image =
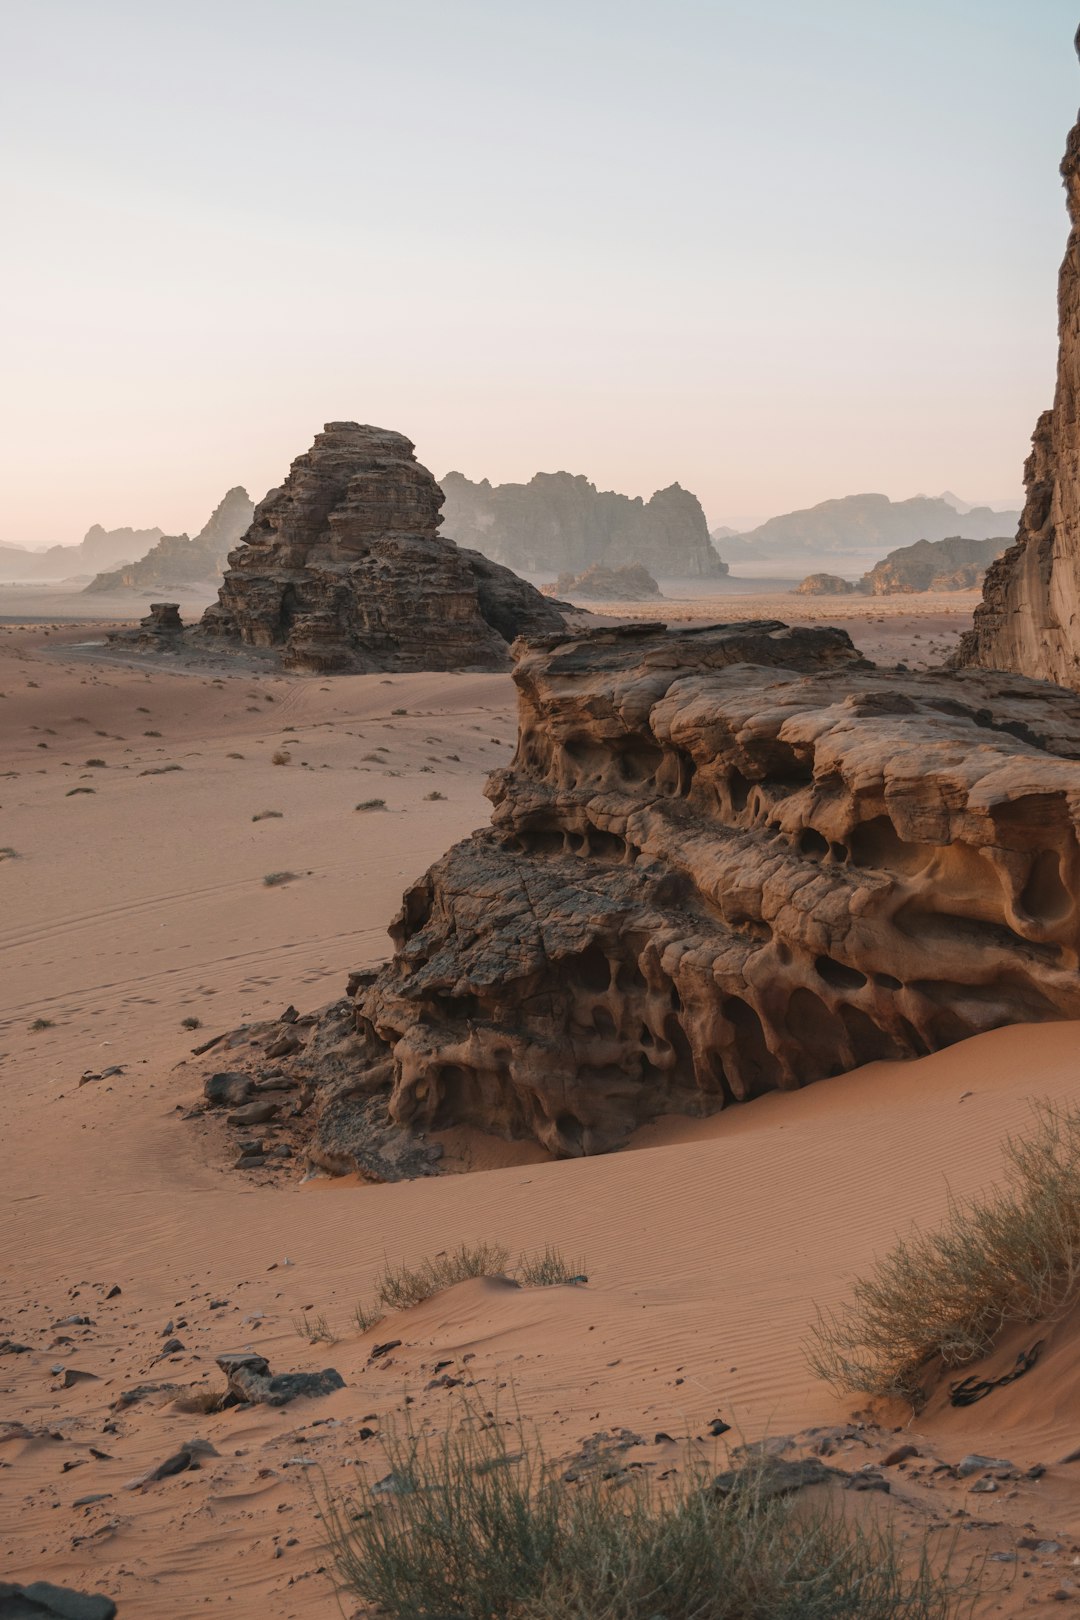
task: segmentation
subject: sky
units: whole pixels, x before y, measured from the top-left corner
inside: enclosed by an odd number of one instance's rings
[[[227,487],[242,482],[258,500],[330,419],[357,419],[408,433],[427,467],[502,482],[562,468],[642,496],[677,480],[700,496],[711,524],[741,526],[833,496],[875,489],[896,498],[951,489],[967,500],[1016,503],[1030,432],[1054,392],[1056,274],[1068,231],[1058,165],[1080,96],[1071,0],[510,0],[0,0],[0,541],[73,544],[92,522],[196,532]]]

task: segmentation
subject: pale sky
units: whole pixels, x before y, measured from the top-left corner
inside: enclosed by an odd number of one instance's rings
[[[1056,276],[1068,229],[1057,168],[1080,95],[1071,0],[360,0],[0,0],[0,332],[0,540],[75,543],[91,522],[196,530],[231,484],[262,497],[328,419],[351,418],[405,431],[430,469],[504,481],[562,468],[635,495],[678,481],[700,495],[711,523],[743,524],[832,496],[877,489],[897,498],[949,487],[968,500],[1017,498],[1031,427],[1053,394]]]

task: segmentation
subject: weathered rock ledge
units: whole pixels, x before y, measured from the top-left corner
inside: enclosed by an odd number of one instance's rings
[[[532,641],[516,649],[521,728],[513,765],[490,778],[493,824],[453,848],[410,888],[390,933],[397,953],[380,972],[358,976],[291,1060],[310,1092],[310,1148],[321,1163],[349,1168],[348,1138],[377,1098],[380,1116],[409,1133],[464,1122],[573,1156],[616,1148],[638,1124],[663,1113],[701,1114],[772,1089],[795,1087],[877,1059],[919,1056],[1000,1024],[1080,1016],[1080,856],[1080,699],[1015,676],[883,672],[865,664],[840,629],[790,629],[771,620],[676,633],[649,624]]]

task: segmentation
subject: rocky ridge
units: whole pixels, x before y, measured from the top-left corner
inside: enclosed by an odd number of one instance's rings
[[[963,637],[957,660],[963,666],[1016,671],[1080,691],[1080,637],[1076,628],[1080,608],[1080,120],[1069,134],[1061,167],[1071,228],[1058,282],[1059,348],[1054,407],[1038,418],[1024,472],[1026,499],[1015,544],[989,569],[972,630]]]
[[[216,603],[206,610],[196,637],[277,651],[283,667],[316,672],[437,669],[500,669],[508,666],[508,645],[518,634],[550,631],[564,625],[560,608],[510,571],[439,536],[443,493],[402,434],[349,422],[328,423],[310,450],[295,460],[284,484],[259,503],[242,545],[231,553]]]
[[[858,593],[869,595],[917,594],[922,592],[973,589],[982,582],[986,569],[1011,543],[1005,536],[974,541],[962,536],[952,536],[938,541],[921,540],[891,552],[854,583],[832,573],[814,573],[807,576],[796,589],[800,594],[839,595]]]
[[[697,497],[677,484],[656,492],[648,501],[598,489],[586,477],[565,472],[538,473],[526,484],[493,485],[486,479],[476,483],[453,471],[441,481],[446,497],[446,530],[460,543],[472,546],[499,562],[526,572],[545,574],[567,572],[576,576],[597,563],[612,568],[638,563],[657,576],[722,577],[729,570],[712,545],[705,516]]]
[[[1080,1016],[1080,851],[1080,702],[1015,677],[896,673],[867,666],[843,632],[758,621],[673,634],[654,624],[537,639],[518,648],[519,741],[512,767],[491,777],[492,825],[456,846],[409,889],[391,933],[396,955],[380,972],[354,976],[348,996],[322,1015],[286,1062],[305,1089],[309,1153],[328,1168],[354,1168],[349,1133],[365,1142],[374,1108],[379,1128],[417,1133],[458,1122],[537,1141],[561,1156],[616,1148],[636,1126],[661,1113],[705,1113],[770,1090],[794,1087],[879,1059],[921,1055],[1001,1024]]]
[[[130,589],[169,587],[215,580],[223,573],[230,549],[239,542],[250,525],[255,508],[245,489],[238,485],[227,492],[201,531],[192,539],[187,534],[165,535],[140,559],[112,572],[99,573],[85,589],[88,594]]]
[[[601,564],[595,564],[578,575],[568,572],[561,573],[553,584],[542,587],[544,594],[563,597],[575,596],[591,600],[637,600],[660,599],[662,594],[655,579],[643,566],[633,565],[611,568]]]

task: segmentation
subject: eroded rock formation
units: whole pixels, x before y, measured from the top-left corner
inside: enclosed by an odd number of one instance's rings
[[[185,535],[163,535],[145,556],[113,572],[99,573],[85,589],[87,593],[166,587],[212,581],[222,575],[230,549],[243,537],[252,520],[254,505],[244,488],[237,486],[227,492],[201,531],[193,539]]]
[[[634,565],[612,568],[599,564],[594,565],[578,575],[567,572],[561,573],[553,585],[543,587],[545,594],[594,600],[620,600],[627,601],[660,599],[662,594],[656,581],[644,566]]]
[[[796,588],[796,594],[819,595],[843,595],[855,593],[859,587],[841,576],[826,572],[816,572],[805,577]]]
[[[1080,691],[1080,122],[1070,131],[1061,167],[1071,228],[1058,282],[1059,348],[1054,407],[1038,418],[1024,471],[1026,499],[1015,544],[989,569],[972,630],[963,637],[958,655],[960,665],[1020,672]]]
[[[572,1156],[617,1147],[635,1126],[661,1113],[703,1113],[771,1089],[795,1087],[877,1059],[919,1056],[1000,1024],[1080,1016],[1080,701],[1017,677],[901,673],[868,667],[840,629],[791,629],[769,620],[677,633],[642,625],[538,640],[519,649],[520,736],[513,765],[490,778],[493,824],[455,847],[407,892],[391,934],[397,953],[381,971],[353,977],[349,995],[317,1020],[310,1042],[287,1061],[310,1092],[313,1156],[333,1168],[350,1168],[349,1124],[375,1105],[413,1132],[465,1121]]]
[[[857,588],[870,595],[914,594],[929,591],[972,589],[980,584],[987,569],[1011,543],[1008,537],[993,537],[982,540],[974,540],[961,536],[951,536],[938,541],[923,540],[891,552],[861,579]]]
[[[403,434],[349,422],[329,423],[309,451],[295,460],[285,483],[260,502],[242,545],[231,553],[217,602],[206,611],[198,634],[279,651],[284,667],[317,671],[503,668],[508,664],[508,644],[517,634],[550,631],[564,624],[558,606],[506,569],[437,535],[443,494]]]
[[[454,538],[515,569],[547,575],[560,571],[577,575],[597,562],[613,568],[638,563],[658,576],[711,577],[725,576],[729,570],[711,543],[705,516],[697,497],[677,484],[656,492],[647,502],[614,492],[600,491],[586,477],[565,472],[536,474],[527,484],[493,485],[486,479],[476,483],[453,471],[442,480],[446,498],[446,532]]]

